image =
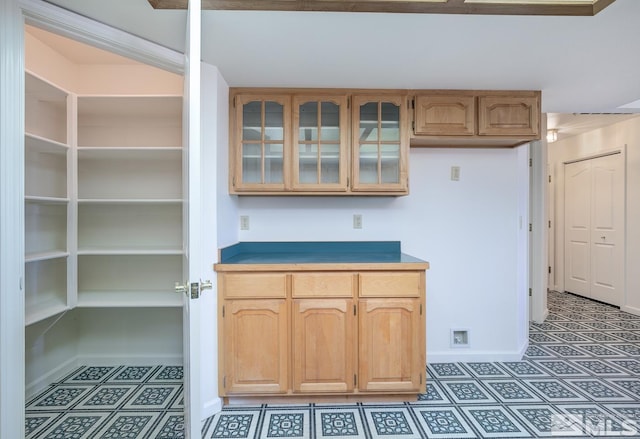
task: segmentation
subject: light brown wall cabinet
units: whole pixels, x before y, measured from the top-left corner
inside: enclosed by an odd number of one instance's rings
[[[540,138],[540,91],[455,91],[435,90],[416,92],[414,103],[414,120],[411,141],[411,146],[462,146],[507,147],[514,146]]]
[[[407,181],[408,128],[406,95],[385,93],[360,96],[352,91],[338,90],[297,90],[231,89],[231,152],[230,193],[244,195],[328,194],[339,195],[369,194],[404,195],[408,192]]]
[[[425,270],[377,271],[219,272],[220,316],[219,347],[221,396],[233,398],[275,396],[296,397],[333,396],[347,398],[381,395],[402,395],[410,399],[425,390]]]
[[[230,194],[246,195],[408,195],[408,160],[409,146],[462,147],[512,147],[540,138],[541,96],[540,91],[408,90],[303,89],[230,89]]]

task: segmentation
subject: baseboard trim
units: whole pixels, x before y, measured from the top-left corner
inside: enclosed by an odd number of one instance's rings
[[[621,311],[622,311],[638,316],[640,316],[640,308],[627,305],[624,305],[620,307]]]
[[[223,406],[223,402],[222,398],[216,398],[205,403],[202,408],[202,421],[218,413],[222,410]]]
[[[56,382],[76,369],[79,365],[77,357],[73,357],[55,368],[40,376],[35,380],[25,385],[25,393],[27,401],[45,389],[51,384]]]
[[[472,362],[521,361],[528,347],[528,339],[517,351],[494,351],[458,352],[443,351],[441,352],[427,352],[427,363],[467,362]]]
[[[539,322],[537,323],[542,323],[548,318],[549,314],[549,310],[548,308],[544,308],[546,309],[544,310],[541,322]]]
[[[138,356],[130,355],[123,356],[105,355],[82,355],[75,358],[78,365],[105,366],[118,366],[122,365],[129,366],[155,366],[159,365],[168,366],[179,366],[183,364],[183,360],[182,355],[152,356],[142,355]]]

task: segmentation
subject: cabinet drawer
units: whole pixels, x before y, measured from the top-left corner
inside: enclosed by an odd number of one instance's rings
[[[332,273],[296,273],[292,275],[292,293],[293,297],[352,297],[354,290],[354,283],[355,277],[353,273]]]
[[[286,298],[286,274],[282,273],[254,273],[250,274],[240,273],[225,273],[222,277],[221,287],[225,298],[251,298],[255,297]]]
[[[361,273],[360,278],[359,297],[419,297],[424,288],[423,281],[423,275],[419,272],[374,272],[370,273]]]

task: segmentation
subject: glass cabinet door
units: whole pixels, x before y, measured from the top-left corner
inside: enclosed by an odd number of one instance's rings
[[[352,142],[353,180],[352,189],[362,191],[407,191],[407,166],[406,162],[408,142],[407,140],[406,97],[400,96],[354,96],[353,115],[353,137]]]
[[[233,184],[236,190],[282,190],[286,187],[287,177],[286,171],[288,160],[287,145],[289,141],[289,127],[290,113],[289,98],[285,96],[272,96],[266,97],[237,95],[236,100],[236,130],[235,135],[237,140],[236,167]]]
[[[293,101],[294,120],[293,158],[293,184],[294,190],[312,190],[345,191],[347,187],[347,156],[345,152],[347,147],[347,126],[348,120],[346,96],[294,96]]]

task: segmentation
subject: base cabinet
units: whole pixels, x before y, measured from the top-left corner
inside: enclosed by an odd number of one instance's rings
[[[262,299],[260,300],[230,300],[225,303],[223,317],[224,346],[225,356],[223,387],[230,393],[248,394],[273,393],[285,393],[288,388],[288,320],[287,303],[281,299]]]
[[[360,380],[359,389],[363,391],[396,391],[419,392],[423,386],[426,361],[424,354],[424,346],[417,334],[424,334],[421,299],[400,298],[398,299],[362,299],[359,304],[360,313],[359,326],[360,331],[359,356],[359,374]]]
[[[218,265],[220,316],[219,347],[221,397],[253,397],[329,397],[334,396],[359,397],[389,395],[402,395],[408,399],[425,391],[426,350],[425,345],[425,270],[392,271],[388,269],[364,272],[345,271],[323,272],[222,272]]]
[[[293,391],[303,393],[332,392],[351,392],[354,386],[355,336],[355,312],[353,299],[309,299],[295,300],[293,304]]]

